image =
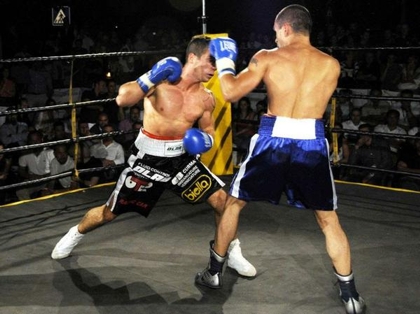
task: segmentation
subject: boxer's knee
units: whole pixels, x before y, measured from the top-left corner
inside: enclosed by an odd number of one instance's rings
[[[227,193],[222,189],[219,189],[219,190],[212,194],[207,200],[207,201],[214,209],[217,214],[220,215],[223,213],[227,197]]]
[[[328,228],[341,228],[337,214],[335,211],[325,211],[319,210],[314,212],[315,214],[316,219],[321,229],[321,230],[325,231]]]

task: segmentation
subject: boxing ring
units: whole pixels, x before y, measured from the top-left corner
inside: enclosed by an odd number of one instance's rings
[[[240,277],[226,268],[224,289],[212,290],[194,286],[195,273],[202,270],[208,259],[208,241],[214,237],[213,211],[205,204],[192,206],[184,204],[175,196],[166,191],[149,218],[145,219],[135,214],[127,214],[88,235],[67,259],[56,261],[50,259],[51,251],[58,240],[69,228],[77,223],[89,208],[102,204],[107,198],[114,184],[109,183],[86,189],[79,189],[38,199],[8,204],[0,207],[0,277],[0,313],[222,313],[226,314],[285,313],[343,313],[330,261],[325,251],[324,238],[311,212],[287,206],[284,199],[280,207],[260,202],[250,203],[241,215],[240,236],[244,255],[257,267],[257,277],[251,280]],[[367,313],[418,313],[420,308],[418,293],[420,249],[420,210],[418,206],[419,192],[401,190],[337,181],[338,211],[343,226],[351,242],[353,263],[358,289],[367,302]],[[4,150],[5,153],[105,137],[108,133],[83,137],[76,133],[75,108],[96,102],[74,102],[70,83],[69,103],[50,107],[41,107],[0,113],[1,115],[67,108],[72,110],[72,139]],[[116,57],[156,53],[152,52],[130,52],[52,58],[72,60],[90,57]],[[230,152],[221,169],[229,169],[220,176],[228,184],[232,177]],[[26,62],[51,60],[45,57],[20,60],[9,60],[5,62]],[[79,176],[77,169],[54,177]],[[0,187],[0,193],[27,184],[23,183],[8,187]],[[225,127],[221,138],[226,140],[231,130]],[[174,52],[162,51],[158,54],[170,54]],[[213,157],[211,163],[218,163]],[[48,181],[51,177],[40,180]]]
[[[208,241],[214,237],[213,212],[206,204],[192,206],[186,205],[170,193],[165,193],[150,217],[145,219],[136,214],[127,214],[88,235],[67,259],[55,261],[50,258],[51,251],[58,239],[72,226],[76,224],[90,207],[101,204],[108,195],[112,187],[102,186],[46,199],[29,202],[1,209],[0,222],[0,292],[0,313],[182,313],[247,314],[296,313],[343,313],[329,259],[324,248],[324,239],[310,211],[294,209],[283,202],[279,207],[260,202],[251,203],[242,213],[239,230],[243,254],[257,267],[257,277],[251,280],[239,277],[228,267],[225,272],[224,287],[218,291],[194,286],[194,275],[208,262]],[[418,295],[420,248],[420,211],[418,206],[419,194],[389,190],[339,182],[337,186],[340,219],[352,245],[353,266],[359,290],[367,301],[368,313],[418,313],[420,302]],[[222,178],[227,182],[231,180],[228,176]]]

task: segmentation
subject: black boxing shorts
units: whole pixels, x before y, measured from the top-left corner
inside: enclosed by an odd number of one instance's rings
[[[128,212],[136,212],[147,217],[166,188],[170,190],[186,202],[192,204],[196,204],[204,202],[215,192],[224,186],[223,182],[216,176],[195,156],[185,153],[182,146],[182,140],[172,140],[152,138],[141,132],[136,140],[132,153],[128,160],[128,166],[123,170],[107,203],[113,213],[119,215]]]

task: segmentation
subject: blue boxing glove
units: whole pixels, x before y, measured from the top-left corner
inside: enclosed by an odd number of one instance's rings
[[[236,75],[235,63],[238,53],[238,49],[236,43],[233,39],[226,37],[220,37],[211,40],[209,45],[209,49],[210,53],[216,60],[216,69],[217,67],[219,77],[220,77],[226,74],[231,74]]]
[[[187,130],[183,139],[183,144],[185,149],[189,154],[194,155],[203,153],[207,151],[211,148],[213,144],[213,140],[212,136],[196,128],[192,128]]]
[[[164,80],[167,80],[172,83],[179,79],[181,75],[182,71],[182,65],[179,59],[175,57],[168,57],[161,60],[154,65],[151,70],[141,76],[137,80],[137,82],[145,94],[154,86],[158,83]]]

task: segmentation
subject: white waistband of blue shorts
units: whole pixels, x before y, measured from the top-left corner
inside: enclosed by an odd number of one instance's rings
[[[324,126],[322,120],[312,119],[297,119],[285,117],[267,116],[262,116],[261,121],[258,133],[261,135],[286,138],[297,139],[312,139],[321,138],[325,137],[324,130]]]
[[[134,143],[135,146],[134,151],[137,150],[136,156],[142,157],[146,154],[155,156],[164,157],[174,157],[182,155],[186,152],[184,148],[182,139],[170,140],[157,139],[147,136],[141,129]]]

